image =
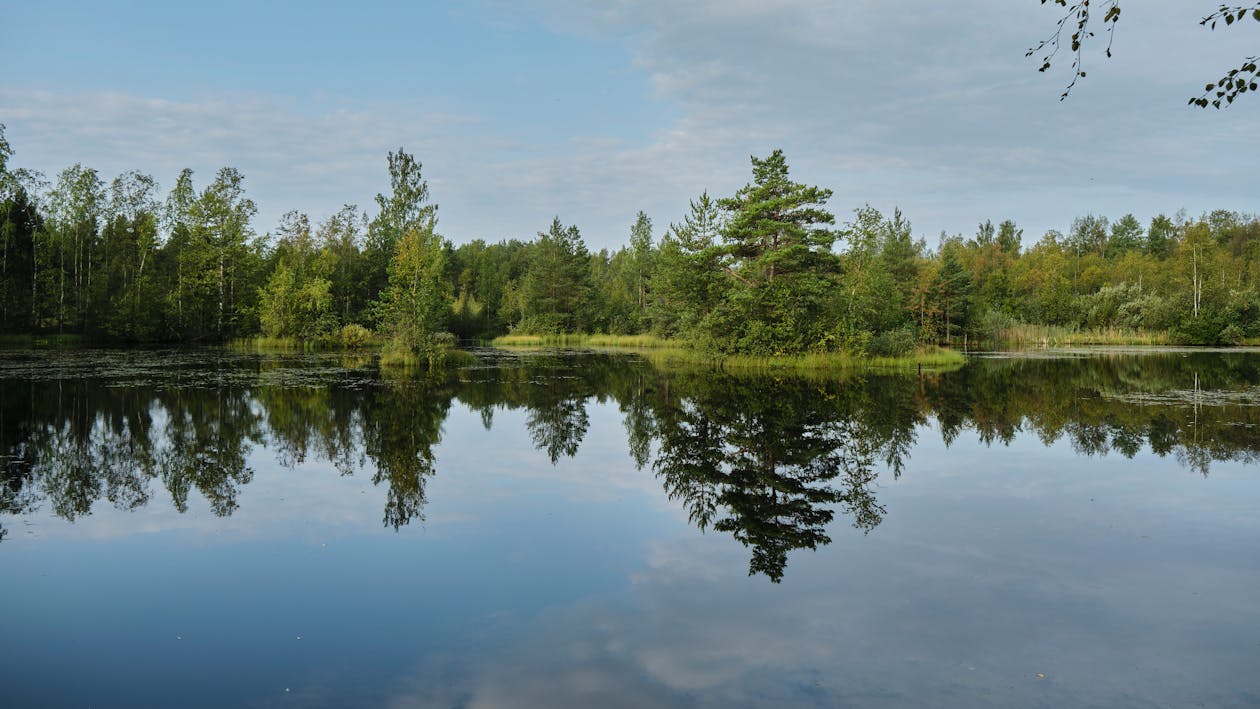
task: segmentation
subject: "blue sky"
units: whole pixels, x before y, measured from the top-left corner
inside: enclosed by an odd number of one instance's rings
[[[558,214],[596,248],[624,243],[636,210],[645,209],[660,229],[682,217],[688,201],[703,190],[727,195],[749,179],[748,157],[783,147],[797,179],[834,188],[831,208],[842,222],[866,201],[886,212],[899,205],[930,244],[942,230],[972,234],[979,220],[1014,218],[1032,240],[1088,211],[1112,216],[1225,208],[1257,211],[1260,100],[1250,98],[1221,113],[1184,106],[1196,89],[1260,47],[1260,23],[1210,32],[1196,23],[1216,2],[1153,0],[1126,4],[1111,60],[1087,53],[1088,76],[1064,103],[1057,99],[1068,78],[1066,61],[1044,76],[1023,52],[1050,30],[1057,13],[1033,0],[974,0],[891,4],[874,0],[700,0],[696,2],[551,0],[450,3],[101,3],[10,0],[4,12],[0,118],[16,151],[14,164],[53,173],[78,160],[109,177],[128,169],[147,170],[168,188],[181,167],[192,167],[203,184],[222,164],[239,167],[260,210],[254,228],[268,232],[286,210],[300,209],[318,220],[348,202],[367,208],[386,184],[385,152],[402,145],[423,161],[444,234],[453,240],[530,237]]]

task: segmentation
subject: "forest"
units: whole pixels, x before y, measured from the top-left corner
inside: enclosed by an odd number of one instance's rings
[[[832,190],[793,182],[782,151],[751,160],[751,181],[732,195],[718,198],[702,192],[663,230],[640,210],[621,248],[590,251],[578,227],[556,218],[531,240],[453,240],[441,232],[420,161],[401,148],[387,156],[388,187],[367,211],[349,203],[315,224],[308,215],[290,211],[270,230],[259,234],[242,172],[227,166],[202,183],[186,168],[165,193],[153,176],[133,170],[108,180],[91,168],[75,163],[52,178],[11,164],[14,153],[0,126],[0,336],[57,335],[121,343],[218,343],[251,336],[356,347],[376,343],[402,356],[430,353],[462,340],[518,335],[604,334],[653,336],[717,354],[905,356],[922,347],[1110,343],[1247,344],[1260,342],[1260,216],[1224,209],[1192,217],[1181,211],[1141,221],[1130,213],[1113,219],[1089,213],[1037,238],[1026,237],[1014,220],[982,221],[973,235],[941,233],[934,245],[917,236],[900,209],[886,215],[866,204],[841,223],[828,208]]]

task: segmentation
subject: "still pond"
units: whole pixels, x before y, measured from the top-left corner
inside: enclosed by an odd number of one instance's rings
[[[391,374],[369,357],[200,351],[0,351],[0,596],[4,601],[0,705],[16,707],[207,707],[1258,706],[1260,690],[1260,351],[1076,351],[974,356],[956,372],[808,378],[665,369],[635,354],[568,351],[475,351],[477,361],[442,376]]]

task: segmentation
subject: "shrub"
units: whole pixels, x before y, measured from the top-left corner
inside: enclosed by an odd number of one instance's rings
[[[1238,324],[1234,323],[1225,327],[1218,336],[1218,338],[1221,344],[1236,345],[1242,344],[1246,338],[1246,334]]]
[[[343,348],[350,349],[361,348],[368,344],[372,336],[372,332],[366,328],[360,325],[351,323],[342,327],[338,334],[337,341]]]
[[[910,327],[903,327],[879,333],[872,337],[866,347],[867,354],[878,357],[903,357],[912,354],[915,350],[917,343],[916,331]]]

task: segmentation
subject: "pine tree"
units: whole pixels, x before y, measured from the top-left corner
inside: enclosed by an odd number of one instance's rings
[[[718,350],[760,354],[796,353],[821,344],[825,324],[823,317],[837,263],[830,249],[837,235],[821,225],[834,223],[834,215],[822,208],[832,191],[791,181],[782,151],[777,149],[765,159],[752,158],[753,182],[740,189],[734,197],[719,200],[719,207],[730,215],[723,233],[723,270],[732,278],[730,296],[706,321],[708,345]]]
[[[564,227],[556,216],[547,232],[540,232],[538,240],[533,247],[528,271],[523,279],[521,297],[522,321],[518,325],[519,330],[532,333],[571,333],[583,331],[590,323],[590,299],[593,291],[589,263],[589,255],[576,226]]]
[[[665,336],[694,336],[701,324],[723,298],[726,278],[721,269],[720,248],[716,243],[723,226],[716,201],[706,191],[690,203],[690,210],[681,224],[670,225],[658,251],[657,262],[650,283],[650,308],[653,331]]]

